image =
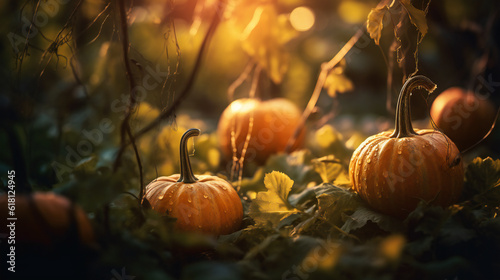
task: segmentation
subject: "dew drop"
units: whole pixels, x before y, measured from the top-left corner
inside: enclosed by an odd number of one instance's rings
[[[165,197],[162,195],[161,195],[159,196],[159,200],[161,200]]]
[[[207,195],[203,195],[203,197],[207,199],[209,197]]]
[[[368,158],[367,161],[368,164],[372,163],[371,162],[371,158]]]
[[[188,199],[188,203],[192,203],[192,200],[190,199]]]
[[[398,150],[397,152],[399,156],[400,155],[402,154],[402,150]]]
[[[223,187],[223,190],[226,191],[227,191],[227,187]]]
[[[361,165],[362,164],[361,161],[358,161],[358,165]]]

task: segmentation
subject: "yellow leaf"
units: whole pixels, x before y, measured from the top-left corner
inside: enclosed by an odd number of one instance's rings
[[[342,73],[338,73],[341,71],[335,71],[335,68],[333,72],[332,70],[328,75],[325,81],[324,88],[326,88],[328,93],[331,97],[335,97],[337,93],[342,93],[353,90],[354,87],[352,81],[346,77]]]
[[[386,12],[386,7],[378,8],[379,7],[372,9],[368,15],[367,24],[367,30],[370,36],[375,42],[378,46],[379,45],[381,34],[383,28],[383,24],[384,16]]]
[[[330,183],[337,179],[337,178],[343,171],[343,167],[340,160],[339,160],[333,155],[329,155],[312,161],[315,170],[321,177],[324,183]]]
[[[273,226],[277,226],[280,220],[287,215],[297,211],[288,203],[288,195],[293,185],[294,181],[289,178],[286,174],[276,171],[270,173],[265,175],[264,182],[267,191],[263,192],[258,192],[255,199],[252,202],[250,206],[249,216],[253,218],[257,224],[267,224],[269,221]]]
[[[400,0],[400,2],[405,8],[413,25],[415,25],[424,38],[428,30],[428,28],[426,20],[426,16],[425,12],[421,10],[416,8],[411,4],[410,0]]]
[[[253,14],[250,20],[245,26],[240,37],[243,48],[262,68],[266,70],[271,79],[276,83],[280,83],[288,68],[289,58],[289,54],[284,46],[292,39],[297,36],[297,33],[290,24],[286,15],[278,14],[274,6],[270,4],[264,4],[259,6],[255,10],[251,10]]]

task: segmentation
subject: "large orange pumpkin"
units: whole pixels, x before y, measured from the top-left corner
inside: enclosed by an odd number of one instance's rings
[[[472,146],[480,141],[489,131],[496,117],[496,111],[495,107],[489,100],[484,97],[465,90],[458,87],[452,87],[442,92],[433,102],[430,113],[433,120],[439,129],[443,131],[457,146],[462,151]]]
[[[291,138],[300,122],[301,114],[300,110],[289,100],[282,98],[278,98],[265,101],[261,101],[253,98],[236,99],[225,109],[220,118],[217,131],[222,151],[227,159],[240,158],[242,154],[248,134],[250,136],[246,150],[245,156],[245,160],[250,161],[254,160],[259,164],[263,164],[270,155],[285,151],[287,145],[290,138]],[[291,151],[301,148],[304,142],[305,131],[303,130],[299,135],[290,150]]]
[[[383,132],[368,138],[356,149],[351,159],[349,168],[350,177],[354,189],[366,203],[373,208],[383,213],[399,217],[405,217],[414,209],[420,201],[445,207],[457,201],[462,191],[464,172],[460,154],[454,143],[441,132],[433,130],[413,130],[411,122],[410,105],[410,96],[413,89],[423,88],[431,92],[437,87],[431,80],[423,76],[414,76],[405,83],[400,94],[397,105],[395,130]]]
[[[147,200],[155,212],[177,218],[176,224],[176,228],[183,231],[188,231],[205,233],[211,235],[229,234],[239,229],[243,216],[243,210],[240,198],[230,183],[219,177],[207,175],[200,175],[194,176],[191,167],[187,147],[187,140],[191,137],[199,135],[200,129],[190,129],[184,133],[181,139],[180,146],[180,153],[181,173],[176,175],[159,177],[146,186],[143,204]]]

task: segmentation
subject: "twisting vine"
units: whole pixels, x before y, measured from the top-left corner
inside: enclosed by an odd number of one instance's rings
[[[129,122],[132,114],[138,103],[134,89],[136,89],[136,83],[131,70],[129,55],[129,51],[130,45],[128,35],[127,17],[124,0],[117,0],[119,10],[119,14],[122,37],[123,57],[126,71],[126,75],[129,82],[130,92],[129,101],[121,127],[120,133],[121,145],[123,148],[126,144],[126,137],[128,137],[133,148],[138,166],[140,179],[140,189],[139,198],[142,199],[144,189],[142,165],[139,153],[135,141],[134,135],[132,134]],[[123,151],[116,156],[112,171],[116,172],[120,164],[121,158]]]

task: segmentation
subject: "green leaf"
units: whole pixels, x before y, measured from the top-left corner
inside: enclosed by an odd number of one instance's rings
[[[426,34],[428,29],[426,18],[426,15],[424,11],[416,8],[411,4],[410,0],[399,0],[400,2],[404,7],[408,13],[410,20],[414,26],[416,26],[418,30],[422,35],[423,38]]]
[[[295,184],[293,192],[300,190],[306,186],[309,183],[314,181],[319,182],[320,179],[318,175],[310,164],[310,162],[312,159],[311,153],[307,150],[299,150],[301,151],[296,151],[289,154],[280,154],[271,156],[266,162],[265,171],[267,173],[274,171],[279,171],[286,174],[295,182]]]
[[[480,202],[483,202],[484,198],[490,201],[500,201],[500,194],[498,190],[500,190],[500,160],[494,160],[488,156],[486,159],[477,158],[472,161],[467,167],[465,174],[465,184],[463,194],[463,198],[467,200],[476,197],[475,199]]]
[[[348,216],[346,221],[341,229],[348,233],[363,227],[370,221],[376,224],[381,229],[388,232],[398,232],[402,230],[402,223],[398,220],[392,217],[374,211],[368,208],[363,206],[359,206],[352,214]]]
[[[318,206],[320,214],[331,223],[340,227],[344,223],[343,216],[353,213],[357,209],[361,202],[357,194],[345,188],[338,187],[331,184],[325,183],[315,188],[315,192],[318,200]]]
[[[282,218],[297,211],[288,203],[288,195],[294,183],[287,175],[277,171],[273,171],[272,173],[266,175],[264,179],[264,183],[267,190],[266,192],[261,192],[257,193],[257,197],[251,202],[249,216],[253,218],[257,225],[265,225],[269,223],[274,227],[276,227]]]

